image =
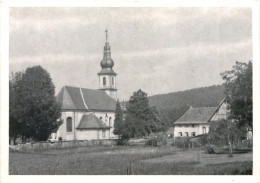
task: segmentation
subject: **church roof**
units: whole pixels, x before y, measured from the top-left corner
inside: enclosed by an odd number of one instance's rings
[[[182,117],[177,120],[174,124],[196,124],[207,123],[210,119],[214,113],[216,111],[217,107],[205,107],[193,108],[191,107]]]
[[[58,94],[56,98],[57,102],[61,104],[61,109],[66,110],[97,110],[110,111],[114,111],[116,107],[116,101],[108,95],[105,91],[101,90],[96,90],[84,88],[74,87],[68,86],[64,86]]]
[[[100,129],[100,128],[104,129],[108,129],[111,128],[107,126],[99,119],[98,119],[96,115],[92,114],[87,114],[89,115],[83,115],[81,119],[77,128],[78,129]]]
[[[112,75],[117,75],[112,68],[104,68],[97,74],[100,75],[107,75],[105,74]]]

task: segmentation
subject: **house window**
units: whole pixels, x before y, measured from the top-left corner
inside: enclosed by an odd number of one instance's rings
[[[189,136],[188,132],[185,132],[185,136],[188,137]]]
[[[186,127],[189,127],[189,125],[186,125]]]
[[[102,137],[105,138],[106,137],[106,133],[105,132],[107,131],[103,130],[102,131]]]
[[[203,134],[206,134],[206,127],[203,127]]]
[[[66,120],[66,126],[67,132],[72,132],[72,118],[70,117],[69,116]]]
[[[182,136],[182,132],[179,132],[179,136]]]
[[[193,123],[192,127],[194,128],[195,126]]]
[[[195,132],[193,132],[190,134],[194,137],[195,136]]]
[[[103,84],[105,87],[106,83],[106,77],[103,77]]]

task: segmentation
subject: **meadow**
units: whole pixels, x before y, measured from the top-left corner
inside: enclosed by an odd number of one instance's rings
[[[207,154],[202,150],[185,150],[177,149],[171,146],[156,147],[146,146],[101,146],[97,147],[83,147],[62,149],[50,150],[39,152],[9,152],[9,174],[12,175],[124,175],[128,174],[145,175],[227,175],[248,174],[252,174],[252,152],[249,152],[241,154],[234,154],[234,157],[229,158],[227,154]]]

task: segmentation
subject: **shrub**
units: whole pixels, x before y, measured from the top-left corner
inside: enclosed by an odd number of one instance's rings
[[[155,146],[156,147],[157,146],[166,145],[167,143],[166,139],[162,136],[158,137],[156,137],[149,139],[146,143],[146,145]]]
[[[60,136],[58,139],[58,141],[62,141],[62,137]]]
[[[128,140],[124,139],[117,139],[116,141],[116,145],[128,145]]]
[[[206,149],[206,153],[211,154],[215,154],[215,152],[213,148],[209,146],[207,146]]]
[[[208,134],[202,134],[201,136],[197,137],[197,141],[203,146],[207,145],[208,143]]]
[[[173,144],[172,145],[178,148],[189,148],[190,144],[190,138],[188,137],[177,137],[179,138],[175,138]]]

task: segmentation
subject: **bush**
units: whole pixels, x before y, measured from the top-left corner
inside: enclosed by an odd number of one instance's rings
[[[62,137],[60,136],[58,139],[58,141],[62,141]]]
[[[204,134],[200,135],[198,138],[197,136],[197,141],[203,146],[207,145],[208,143],[208,134]]]
[[[128,140],[124,139],[117,139],[116,141],[116,145],[128,145]]]
[[[173,144],[172,142],[172,146],[174,146],[178,148],[186,148],[184,149],[189,148],[190,144],[190,138],[188,137],[177,137],[176,139],[175,137]]]
[[[146,143],[146,145],[154,146],[155,147],[163,145],[166,145],[167,143],[166,139],[162,136],[160,137],[156,137],[149,139]]]
[[[208,146],[206,148],[206,153],[211,154],[215,154],[215,152],[213,148]]]

